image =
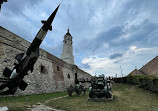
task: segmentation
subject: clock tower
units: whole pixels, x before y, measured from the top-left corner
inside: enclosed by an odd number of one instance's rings
[[[74,64],[73,48],[73,44],[72,46],[73,43],[72,38],[73,38],[69,32],[69,28],[67,32],[64,36],[63,45],[63,52],[60,56],[61,59],[66,62],[70,64]]]

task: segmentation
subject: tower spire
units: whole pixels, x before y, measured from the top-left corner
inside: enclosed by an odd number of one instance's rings
[[[72,36],[71,35],[69,31],[69,25],[67,31],[66,35]]]
[[[69,25],[68,27],[68,30],[67,30],[69,34]]]

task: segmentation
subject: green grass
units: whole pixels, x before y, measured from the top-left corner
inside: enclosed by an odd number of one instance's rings
[[[58,109],[63,109],[67,111],[158,111],[158,95],[149,91],[142,89],[132,85],[116,84],[114,84],[112,88],[114,97],[113,100],[106,101],[104,102],[88,101],[88,93],[87,91],[86,95],[76,96],[76,94],[74,92],[72,97],[68,97],[70,96],[64,98],[51,101],[48,103],[46,104],[53,107],[54,107]],[[44,101],[52,99],[58,97],[67,95],[67,92],[57,92],[55,93],[44,94],[34,95],[29,95],[28,97],[28,101],[25,100],[25,96],[14,97],[10,97],[0,98],[0,106],[8,106],[10,110],[11,111],[25,111],[29,104],[30,106],[39,102],[43,103]]]
[[[47,105],[49,105],[58,109],[63,109],[67,111],[158,111],[158,95],[149,91],[139,88],[136,87],[136,86],[120,84],[117,84],[113,85],[113,93],[114,97],[113,100],[106,101],[104,102],[88,101],[88,93],[85,95],[77,96],[75,95],[71,97],[68,97],[54,101],[49,102]]]
[[[54,93],[41,94],[35,95],[29,95],[28,98],[27,102],[26,100],[26,96],[12,97],[6,97],[0,98],[0,106],[8,106],[11,111],[25,111],[28,106],[35,104],[38,102],[42,102],[41,103],[47,100],[58,97],[62,96],[67,95],[67,92],[56,92]]]

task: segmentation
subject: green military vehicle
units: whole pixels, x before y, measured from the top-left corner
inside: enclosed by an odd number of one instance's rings
[[[101,99],[99,98],[108,99],[112,99],[113,97],[111,90],[111,87],[110,80],[107,79],[103,76],[105,75],[101,75],[98,77],[94,77],[91,81],[91,87],[89,87],[89,98],[91,99],[98,98]]]
[[[83,91],[85,95],[86,91],[86,88],[84,86],[77,84],[74,85],[76,86],[70,85],[71,86],[67,88],[68,95],[71,96],[72,96],[72,93],[75,92],[76,92],[77,95],[80,95],[82,92]]]

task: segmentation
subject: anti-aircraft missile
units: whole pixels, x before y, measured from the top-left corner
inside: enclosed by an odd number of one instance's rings
[[[52,25],[51,25],[55,16],[60,5],[59,5],[50,16],[46,21],[40,21],[44,24],[43,25],[39,31],[31,44],[26,52],[27,53],[22,53],[17,55],[15,58],[18,62],[18,64],[15,64],[15,66],[12,71],[8,68],[6,67],[3,72],[3,75],[8,79],[5,79],[5,81],[0,87],[0,95],[4,95],[13,94],[15,93],[18,87],[22,90],[25,90],[28,84],[22,80],[26,74],[27,76],[29,69],[32,73],[34,65],[37,60],[39,56],[39,47],[46,35],[48,31],[48,30],[52,30]],[[7,86],[8,88],[8,90],[4,91],[4,90]]]
[[[37,47],[39,47],[42,41],[45,37],[48,31],[48,30],[52,30],[52,25],[51,24],[55,16],[60,5],[55,9],[55,10],[50,16],[47,20],[47,21],[42,20],[41,23],[42,21],[43,25],[37,34],[35,38],[31,44],[28,50],[27,49],[27,54],[31,54],[30,53],[31,50],[35,51]]]
[[[52,30],[52,25],[51,25],[54,18],[60,5],[58,5],[58,6],[50,16],[47,20],[48,21],[42,21],[44,20],[40,21],[44,24],[43,25],[37,34],[30,46],[25,54],[17,55],[16,58],[19,62],[20,61],[24,59],[26,55],[27,56],[35,57],[34,59],[38,58],[35,56],[39,56],[39,51],[39,47],[46,35],[48,31],[48,30]],[[18,74],[13,72],[11,76],[10,75],[11,80],[13,78]],[[20,70],[23,69],[23,66],[26,67],[23,65],[22,64],[19,68]],[[33,71],[33,67],[32,66],[31,71]],[[19,69],[16,69],[16,73],[18,70]],[[36,54],[37,52],[38,54]],[[25,62],[24,64],[26,64]]]

